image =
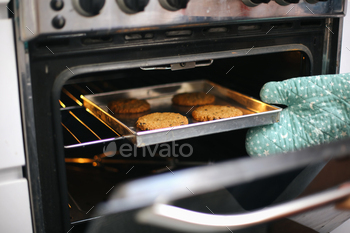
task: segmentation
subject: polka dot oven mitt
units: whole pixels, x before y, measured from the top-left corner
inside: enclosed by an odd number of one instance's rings
[[[289,106],[281,112],[280,122],[270,125],[253,128],[248,131],[246,138],[246,149],[249,155],[254,156],[266,156],[278,153],[282,153],[316,145],[350,136],[350,73],[348,74],[315,76],[289,79],[281,82],[270,82],[265,84],[260,93],[262,101],[272,104],[281,104]]]

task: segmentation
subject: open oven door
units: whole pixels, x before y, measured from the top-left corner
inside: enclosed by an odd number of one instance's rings
[[[339,203],[350,196],[350,186],[341,184],[350,180],[349,174],[331,182],[325,181],[315,185],[310,182],[325,178],[316,176],[326,164],[337,163],[344,169],[348,163],[350,154],[350,140],[346,139],[328,144],[305,149],[300,151],[264,158],[244,158],[208,166],[188,169],[131,181],[114,189],[109,200],[95,208],[95,216],[103,216],[90,224],[88,232],[114,232],[118,230],[124,232],[165,232],[183,231],[181,232],[275,232],[270,223],[286,217],[294,216],[294,220],[305,225],[311,219],[305,212],[311,209],[323,206],[321,210],[312,212],[314,219],[335,224],[334,218],[338,218],[338,226],[350,216],[350,211],[341,212]],[[301,168],[305,168],[270,206],[249,211],[243,208],[228,188],[246,183],[260,181],[294,171]],[[308,232],[328,232],[326,228],[321,229],[311,225]],[[327,171],[328,176],[345,172],[340,167],[336,170],[332,171]],[[338,209],[334,208],[334,201],[338,201]],[[283,231],[287,232],[286,226],[282,226]],[[257,199],[260,193],[255,193]],[[310,193],[314,194],[304,196]]]

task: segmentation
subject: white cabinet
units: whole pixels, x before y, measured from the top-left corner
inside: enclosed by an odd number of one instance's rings
[[[19,92],[17,71],[16,64],[15,48],[14,44],[12,20],[8,19],[0,20],[1,43],[0,44],[0,98],[1,102],[0,121],[0,170],[5,168],[17,166],[22,166],[25,164],[23,144],[23,135],[20,110],[19,97]]]
[[[340,73],[349,73],[350,71],[350,18],[349,14],[350,12],[348,10],[347,15],[344,19],[343,24],[343,34],[342,41],[341,56],[340,69]]]
[[[18,180],[9,182],[0,183],[0,232],[13,233],[32,233],[32,226],[30,208],[29,202],[28,185],[27,180],[22,178]]]
[[[2,19],[0,22],[0,33],[1,37],[0,50],[0,98],[1,102],[0,119],[0,211],[0,232],[13,233],[29,233],[33,232],[29,198],[28,183],[27,179],[23,178],[22,168],[25,164],[23,137],[23,133],[21,119],[18,80],[16,62],[16,52],[14,43],[13,26],[11,19]]]

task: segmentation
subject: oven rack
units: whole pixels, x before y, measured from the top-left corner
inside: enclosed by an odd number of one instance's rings
[[[154,173],[160,173],[168,171],[166,167],[171,169],[175,169],[180,166],[181,167],[207,165],[213,162],[208,160],[198,161],[185,161],[174,158],[161,158],[157,152],[154,158],[148,160],[144,159],[140,160],[135,158],[127,159],[121,157],[118,151],[111,151],[107,150],[102,154],[101,145],[105,146],[112,142],[120,143],[129,143],[125,137],[121,136],[113,129],[103,121],[91,112],[87,113],[77,96],[83,93],[87,93],[80,85],[74,85],[70,88],[66,87],[62,88],[61,100],[59,102],[61,106],[62,128],[64,132],[64,137],[65,141],[64,148],[71,151],[66,157],[65,160],[66,164],[90,164],[95,167],[103,167],[108,169],[110,166],[126,164],[130,164],[135,165],[139,164],[146,165],[158,165],[164,168],[154,170]],[[90,85],[91,91],[101,92],[104,91],[94,84]],[[69,102],[69,105],[64,104]]]
[[[64,149],[72,149],[108,143],[115,141],[126,140],[121,135],[92,114],[86,114],[80,95],[95,94],[125,89],[130,88],[130,84],[124,82],[120,82],[113,76],[102,77],[98,77],[98,81],[94,76],[72,78],[66,84],[61,90],[61,96],[59,101],[61,113],[61,123],[64,136]],[[164,83],[164,79],[155,77],[152,77],[152,80],[146,78],[138,81],[138,86],[147,86],[154,85],[154,82],[160,83]],[[123,74],[119,76],[123,79]]]
[[[62,112],[62,120],[71,126],[80,135],[76,135],[65,123],[61,123],[65,130],[70,134],[70,138],[74,138],[79,144],[65,145],[65,149],[110,142],[127,138],[138,147],[142,147],[162,143],[184,139],[234,130],[269,124],[279,121],[279,116],[282,109],[278,107],[266,104],[253,98],[206,80],[196,80],[198,81],[182,82],[151,86],[140,88],[106,92],[94,84],[89,85],[95,90],[91,90],[86,84],[86,87],[92,94],[77,96],[78,94],[88,92],[74,83],[71,93],[67,88],[62,88],[62,93],[78,106],[68,108],[67,111],[63,111],[67,106],[60,99],[60,103],[63,108]],[[146,99],[152,106],[151,112],[176,112],[188,117],[189,125],[177,126],[170,129],[162,129],[147,131],[141,131],[135,128],[136,117],[132,116],[119,115],[110,113],[110,109],[106,106],[112,100],[118,98],[132,98]],[[221,119],[215,121],[197,122],[187,115],[194,108],[174,106],[171,102],[172,96],[178,93],[189,92],[197,92],[199,91],[207,93],[210,92],[217,97],[214,104],[234,106],[242,111],[244,115],[233,118]],[[88,140],[83,142],[78,137],[83,137]],[[90,114],[86,114],[82,104]],[[110,136],[102,138],[98,135]],[[75,89],[79,91],[72,94]],[[99,126],[102,122],[103,128]],[[83,119],[90,124],[85,123]]]
[[[79,99],[79,94],[88,94],[88,90],[85,86],[85,90],[82,85],[76,84],[70,85],[62,88],[61,95],[59,102],[61,106],[61,116],[62,118],[61,123],[65,137],[64,148],[67,149],[83,147],[102,143],[106,143],[124,139],[117,132],[100,120],[92,115],[86,113],[82,103]],[[102,88],[93,83],[88,83],[87,85],[91,92],[94,93],[103,92]]]
[[[283,110],[278,107],[264,103],[258,100],[210,81],[206,80],[198,80],[194,81],[190,81],[171,83],[163,85],[155,85],[146,87],[129,89],[125,90],[108,92],[97,94],[92,94],[81,96],[87,111],[100,119],[129,140],[138,147],[143,147],[156,144],[180,140],[207,135],[241,129],[271,124],[279,121],[280,112]],[[190,93],[197,92],[209,93],[215,97],[215,102],[211,103],[214,105],[233,106],[243,112],[243,115],[229,118],[200,122],[196,121],[191,115],[195,106],[179,106],[172,103],[173,96],[180,93]],[[188,119],[188,124],[184,125],[160,129],[142,131],[135,126],[137,119],[143,115],[158,112],[172,112],[180,114]],[[152,108],[147,112],[136,114],[123,114],[113,113],[107,106],[111,101],[122,98],[133,98],[147,100]]]

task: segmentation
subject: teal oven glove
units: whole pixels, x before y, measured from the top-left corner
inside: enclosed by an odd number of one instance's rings
[[[253,128],[248,131],[246,138],[246,149],[249,155],[254,156],[266,156],[278,153],[282,153],[316,145],[350,136],[350,73],[348,74],[315,76],[289,79],[281,82],[270,82],[265,84],[260,93],[262,101],[272,104],[281,104],[289,106],[281,112],[280,122],[270,125]]]

